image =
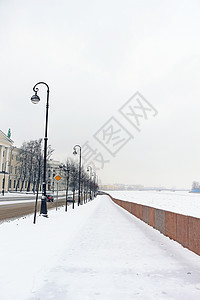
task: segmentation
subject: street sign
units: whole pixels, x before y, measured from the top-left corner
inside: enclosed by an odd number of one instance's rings
[[[56,174],[54,178],[58,183],[62,178],[59,174]]]

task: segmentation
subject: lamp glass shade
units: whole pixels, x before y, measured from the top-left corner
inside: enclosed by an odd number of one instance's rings
[[[31,97],[31,102],[34,104],[38,104],[40,100],[39,96],[36,94]]]

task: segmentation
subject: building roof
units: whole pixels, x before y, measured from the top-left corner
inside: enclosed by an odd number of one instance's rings
[[[4,132],[0,130],[0,144],[5,144],[3,143],[10,145],[11,145],[15,142],[11,139],[9,138],[8,137]]]

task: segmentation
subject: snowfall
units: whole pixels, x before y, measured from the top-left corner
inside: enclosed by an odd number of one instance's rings
[[[48,218],[37,215],[37,222],[33,225],[33,215],[26,216],[15,220],[0,223],[0,239],[1,243],[0,252],[0,300],[44,300],[48,299],[63,300],[113,300],[140,299],[149,300],[174,299],[189,300],[200,299],[200,257],[182,246],[176,242],[171,240],[112,202],[108,196],[98,196],[95,200],[83,205],[75,206],[74,211],[70,205],[66,213],[64,207],[60,207],[57,211],[53,209],[48,211]],[[117,198],[140,203],[151,206],[156,205],[158,208],[160,202],[161,207],[183,212],[183,206],[186,213],[196,215],[200,208],[200,196],[183,192],[110,192],[113,196]]]

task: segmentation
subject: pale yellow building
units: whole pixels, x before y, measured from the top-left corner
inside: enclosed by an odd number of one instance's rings
[[[7,186],[8,191],[12,191],[19,190],[21,187],[21,183],[19,178],[20,160],[20,149],[16,147],[12,147],[10,151],[9,165],[8,184],[8,188]],[[24,190],[25,188],[25,184],[24,182],[23,189]]]
[[[13,148],[13,144],[14,142],[9,138],[8,138],[6,134],[4,134],[0,129],[0,191],[2,191],[3,187],[3,182],[5,182],[4,185],[4,190],[6,191],[8,190],[9,178],[9,169],[10,155]]]
[[[0,130],[0,194],[2,193],[17,191],[26,191],[27,187],[28,181],[21,176],[20,173],[20,164],[21,166],[20,156],[21,150],[13,145],[14,143],[7,135]],[[32,189],[32,185],[30,188]]]
[[[28,184],[28,178],[24,178],[22,174],[21,168],[21,162],[20,158],[21,154],[21,150],[13,145],[14,143],[7,135],[0,130],[0,193],[1,195],[4,189],[4,193],[18,191],[26,191]],[[54,177],[56,173],[63,172],[59,169],[60,161],[48,160],[47,163],[47,190],[52,190],[56,189]],[[59,183],[59,190],[64,188],[65,180],[63,174],[61,174],[62,179]],[[33,186],[31,182],[30,191],[32,191]]]

